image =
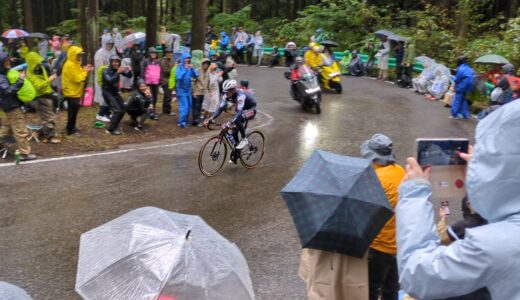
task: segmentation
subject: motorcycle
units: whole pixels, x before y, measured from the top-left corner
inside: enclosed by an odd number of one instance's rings
[[[313,71],[307,66],[305,65],[298,68],[298,77],[299,79],[292,82],[291,91],[291,95],[295,101],[298,101],[304,110],[310,109],[314,108],[317,114],[321,114],[321,89],[318,83],[318,81]],[[287,79],[291,79],[291,71],[286,71],[285,75]]]
[[[325,89],[329,90],[333,90],[340,94],[342,93],[342,88],[340,76],[341,76],[339,64],[334,60],[323,54],[323,65],[317,68],[320,75],[320,86]]]

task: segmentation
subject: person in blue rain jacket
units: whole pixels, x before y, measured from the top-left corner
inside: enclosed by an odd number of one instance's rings
[[[187,128],[189,114],[192,101],[192,86],[191,79],[194,78],[194,79],[198,78],[199,74],[191,63],[191,57],[190,53],[183,53],[180,64],[177,66],[175,74],[175,85],[176,93],[178,101],[179,113],[179,118],[178,125],[182,128]]]
[[[455,95],[454,100],[451,107],[451,118],[458,119],[465,118],[463,119],[468,119],[470,115],[469,108],[469,103],[466,97],[467,93],[471,92],[473,88],[474,84],[473,82],[475,73],[469,65],[465,56],[460,56],[462,57],[457,58],[457,69],[456,74],[453,80],[455,84]]]

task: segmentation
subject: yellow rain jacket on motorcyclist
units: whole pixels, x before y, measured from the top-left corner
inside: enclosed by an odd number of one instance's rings
[[[316,53],[311,49],[304,54],[305,63],[309,66],[309,67],[314,68],[321,66],[323,64],[322,60],[321,53]]]
[[[67,58],[64,64],[62,72],[62,88],[63,96],[67,98],[79,98],[83,96],[85,82],[87,78],[88,74],[83,68],[79,59],[78,60],[78,55],[82,53],[83,49],[77,46],[71,46],[67,52]]]

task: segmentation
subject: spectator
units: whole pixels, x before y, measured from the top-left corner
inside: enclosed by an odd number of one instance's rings
[[[217,70],[217,66],[215,63],[211,63],[208,70],[208,86],[205,94],[202,109],[203,107],[203,118],[207,118],[211,117],[218,108],[220,101],[219,78]]]
[[[285,48],[284,54],[285,58],[285,66],[288,67],[289,67],[294,64],[296,56],[297,57],[298,57],[298,53],[296,44],[293,42],[288,42]]]
[[[133,76],[129,78],[124,76],[120,78],[120,80],[121,88],[123,92],[129,92],[133,90],[134,83],[134,76]],[[127,57],[123,58],[121,62],[121,66],[126,69],[131,69],[131,59]]]
[[[363,50],[363,52],[367,54],[368,56],[368,61],[367,61],[365,69],[367,70],[367,74],[370,76],[375,59],[378,52],[378,50],[375,44],[375,40],[371,37],[367,42]]]
[[[493,65],[491,70],[488,71],[482,74],[480,77],[487,81],[488,81],[494,85],[496,87],[499,81],[499,80],[504,74],[501,69],[500,65]]]
[[[6,116],[5,122],[0,129],[0,137],[7,136],[11,131],[16,141],[16,146],[21,155],[20,160],[24,161],[37,159],[35,155],[31,154],[31,150],[28,140],[29,134],[26,125],[24,115],[21,109],[22,103],[18,98],[17,93],[23,84],[23,80],[25,76],[24,71],[20,72],[20,78],[15,83],[11,84],[7,78],[7,74],[11,66],[11,58],[4,52],[0,52],[0,90],[2,91],[0,94],[0,105]]]
[[[352,58],[350,62],[348,67],[348,71],[349,75],[356,76],[362,76],[364,73],[364,69],[362,61],[356,50],[352,50]]]
[[[209,52],[210,45],[214,42],[212,41],[218,40],[218,35],[214,33],[214,30],[212,26],[208,26],[207,31],[205,37],[205,46],[206,54],[208,50]]]
[[[247,32],[246,49],[246,58],[248,66],[250,66],[254,63],[252,62],[254,51],[255,53],[255,37],[251,32]]]
[[[113,28],[113,38],[115,45],[116,52],[118,55],[122,55],[125,44],[124,46],[123,38],[118,28]]]
[[[369,277],[369,300],[386,300],[397,299],[399,290],[398,275],[398,271],[396,257],[397,250],[396,243],[395,218],[393,215],[381,230],[372,243],[368,253]],[[372,161],[375,172],[382,186],[393,209],[396,207],[398,200],[398,188],[405,175],[405,170],[395,162],[395,157],[393,153],[393,144],[390,138],[381,134],[375,134],[371,139],[364,142],[361,146],[361,156]]]
[[[349,50],[345,50],[347,51],[344,51],[344,55],[342,59],[339,64],[340,66],[340,70],[341,74],[346,75],[348,74],[348,68],[352,59],[352,55],[350,51]]]
[[[175,88],[178,101],[179,117],[178,126],[182,128],[186,128],[188,124],[189,112],[192,102],[192,92],[191,79],[199,76],[198,72],[196,71],[191,63],[191,55],[188,53],[183,53],[181,57],[181,62],[174,69],[175,73],[171,75],[175,77],[171,78],[169,87],[173,90]]]
[[[72,46],[68,49],[67,58],[63,65],[62,78],[62,91],[64,99],[67,103],[68,115],[68,119],[66,128],[66,132],[69,136],[73,134],[79,136],[79,131],[76,125],[77,114],[78,114],[80,107],[80,98],[83,96],[85,83],[89,72],[93,72],[93,66],[89,64],[82,66],[81,63],[81,56],[84,54],[83,49],[77,46]]]
[[[121,57],[114,55],[110,58],[109,67],[102,70],[102,93],[106,103],[110,106],[112,114],[109,127],[107,129],[107,133],[114,135],[119,135],[122,133],[119,129],[119,122],[123,119],[125,111],[125,105],[120,93],[119,87],[120,75],[127,77],[131,77],[133,72],[129,69],[126,69],[121,66]]]
[[[185,40],[184,38],[185,47],[190,48],[191,46],[191,31],[190,33],[189,31],[185,33]]]
[[[163,53],[164,56],[165,52],[165,48],[166,49],[168,45],[167,46],[168,33],[165,26],[161,26],[160,29],[159,38]]]
[[[153,120],[160,120],[156,113],[156,109],[158,98],[159,87],[161,83],[161,64],[159,60],[157,51],[154,47],[150,47],[148,51],[149,57],[145,60],[143,64],[144,78],[145,82],[150,89],[152,96],[153,100],[152,105],[153,103],[154,110],[150,117]]]
[[[455,97],[452,104],[451,110],[451,114],[450,118],[457,119],[469,119],[470,115],[469,108],[469,104],[466,96],[473,88],[474,77],[475,73],[468,64],[467,58],[465,56],[457,57],[457,71],[455,76],[453,79],[455,83]]]
[[[166,48],[164,57],[162,58],[160,63],[161,69],[161,85],[163,89],[164,94],[162,110],[162,113],[166,115],[175,115],[175,113],[172,113],[171,102],[172,98],[171,96],[172,90],[169,89],[169,78],[172,70],[175,66],[175,62],[173,58],[173,48]]]
[[[94,97],[94,101],[100,105],[98,113],[96,116],[96,120],[103,122],[110,122],[109,115],[110,117],[110,110],[108,105],[105,101],[102,92],[100,84],[102,82],[101,75],[102,69],[109,65],[110,58],[113,54],[113,48],[115,43],[113,39],[108,39],[105,44],[105,47],[101,47],[95,54],[94,59],[94,90],[95,88]]]
[[[224,32],[221,32],[221,37],[220,42],[221,46],[221,50],[223,53],[227,53],[227,49],[229,44],[229,37],[228,37],[226,32],[222,31]]]
[[[387,37],[382,35],[381,39],[381,43],[379,46],[378,52],[377,52],[376,56],[379,60],[379,74],[378,79],[384,81],[388,80],[388,67],[390,48],[390,44]]]
[[[136,88],[138,79],[139,79],[144,75],[142,74],[141,73],[141,66],[143,59],[143,55],[141,51],[139,43],[134,43],[129,53],[129,57],[131,60],[131,67],[133,72],[134,78],[134,88],[135,86]]]
[[[55,35],[51,38],[53,39],[49,41],[49,43],[51,46],[51,51],[54,53],[61,51],[61,41],[60,36],[56,35]]]
[[[235,42],[235,46],[237,51],[237,57],[236,62],[241,65],[244,61],[244,48],[246,44],[247,36],[246,32],[244,31],[243,27],[239,27],[237,35]]]
[[[271,67],[278,66],[279,64],[280,59],[281,55],[280,54],[277,46],[275,46],[274,45],[273,50],[269,55],[270,56],[269,67]]]
[[[49,44],[47,40],[45,39],[40,39],[38,43],[38,52],[40,55],[40,56],[44,58],[44,61],[47,61],[48,57],[49,48]]]
[[[26,55],[27,71],[27,77],[33,85],[36,91],[36,97],[35,101],[36,105],[36,109],[39,115],[40,121],[42,126],[43,142],[45,143],[58,144],[62,142],[58,138],[55,130],[56,126],[56,116],[54,111],[53,90],[51,84],[58,76],[54,74],[49,76],[49,71],[44,64],[44,58],[35,52],[31,52]]]
[[[444,94],[448,91],[450,84],[450,79],[444,74],[439,70],[437,69],[435,72],[435,78],[432,83],[428,85],[427,89],[428,93],[426,97],[428,100],[435,101],[440,99],[444,97]]]
[[[325,34],[324,34],[322,29],[320,27],[318,30],[317,28],[315,35],[311,36],[311,42],[314,42],[318,44],[318,45],[325,40]]]
[[[404,66],[403,71],[403,75],[402,80],[404,81],[403,86],[404,88],[408,88],[412,87],[413,69],[415,62],[415,43],[412,41],[408,41],[405,46],[405,49],[403,63]]]
[[[196,78],[192,79],[193,92],[192,109],[192,126],[202,127],[201,119],[201,115],[202,105],[204,100],[204,96],[208,88],[209,82],[209,76],[208,71],[210,64],[209,59],[205,59],[199,64],[193,66],[198,73],[200,75]]]
[[[395,68],[396,76],[396,81],[398,81],[402,79],[403,71],[403,65],[404,61],[405,49],[404,42],[400,41],[399,43],[398,41],[395,49],[396,69]]]
[[[517,283],[520,279],[520,236],[519,232],[520,208],[520,177],[516,176],[516,167],[520,162],[520,141],[517,130],[520,126],[520,102],[516,101],[500,108],[480,122],[477,127],[475,150],[460,156],[468,162],[466,177],[466,188],[471,207],[490,224],[466,230],[464,239],[442,247],[434,225],[434,214],[432,204],[428,201],[432,194],[428,168],[424,171],[414,158],[408,158],[407,175],[399,189],[400,199],[397,209],[397,227],[398,261],[401,287],[414,297],[421,299],[437,299],[457,296],[470,293],[484,287],[488,288],[492,299],[520,299],[520,287]]]
[[[101,47],[106,48],[106,44],[111,40],[113,41],[113,39],[109,29],[107,28],[105,28],[101,37]]]
[[[125,106],[127,112],[131,119],[131,127],[138,131],[143,131],[145,121],[148,119],[153,112],[153,105],[152,103],[153,99],[149,88],[141,78],[138,82],[138,87],[132,96],[128,101]]]
[[[264,41],[261,31],[257,31],[254,38],[254,51],[255,55],[257,58],[257,66],[260,66],[262,62],[263,50]],[[278,65],[278,63],[275,64]]]
[[[431,81],[435,79],[435,64],[429,61],[424,63],[422,72],[418,77],[413,79],[412,81],[413,89],[414,91],[420,94],[424,94],[427,92],[427,88]]]
[[[230,34],[231,44],[231,54],[235,62],[238,59],[237,54],[236,42],[238,35],[238,31],[237,33],[236,27],[232,27]]]

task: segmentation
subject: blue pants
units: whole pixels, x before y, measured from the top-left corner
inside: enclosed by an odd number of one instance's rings
[[[184,127],[187,126],[189,117],[190,108],[192,104],[192,96],[189,94],[177,94],[178,101],[179,117],[179,125]]]
[[[451,113],[453,117],[455,117],[460,114],[462,114],[464,118],[469,118],[469,106],[468,101],[465,96],[466,96],[466,93],[456,93],[451,107]]]

